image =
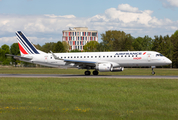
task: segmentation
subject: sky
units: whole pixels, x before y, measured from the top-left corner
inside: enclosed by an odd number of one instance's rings
[[[60,0],[0,0],[0,46],[5,44],[10,45],[17,42],[15,31],[22,31],[34,44],[38,44],[43,45],[48,42],[56,42],[62,40],[62,31],[67,30],[71,27],[87,27],[91,30],[98,30],[99,38],[99,42],[101,42],[101,34],[109,30],[116,30],[123,31],[128,34],[130,34],[134,37],[144,37],[146,34],[150,37],[154,38],[155,35],[160,35],[164,36],[167,35],[171,36],[178,28],[178,0],[88,0],[90,1],[82,0],[66,0],[68,1]]]

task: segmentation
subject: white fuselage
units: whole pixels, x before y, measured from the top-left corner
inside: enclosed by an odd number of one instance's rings
[[[95,64],[109,63],[113,64],[113,67],[124,67],[143,66],[158,66],[167,65],[171,63],[173,63],[169,59],[157,52],[151,51],[125,51],[121,52],[115,51],[117,52],[88,52],[68,53],[54,53],[57,57],[61,59],[62,60],[56,60],[51,53],[45,54],[37,54],[33,55],[33,54],[27,56],[30,57],[34,58],[29,61],[25,61],[28,62],[53,67],[69,66],[74,67],[81,67],[82,69],[82,63],[85,63],[85,65],[89,64],[91,66]],[[78,63],[75,62],[77,61]],[[67,59],[67,63],[66,61]]]

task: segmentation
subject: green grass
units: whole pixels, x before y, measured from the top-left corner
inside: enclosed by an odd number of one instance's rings
[[[178,80],[174,79],[169,80],[169,79],[118,79],[100,78],[102,79],[86,78],[0,78],[0,119],[18,120],[29,119],[59,119],[63,120],[96,119],[129,119],[142,120],[149,119],[158,120],[156,119],[167,120],[169,119],[173,120],[178,118]]]
[[[50,68],[23,68],[7,67],[8,68],[4,67],[0,67],[0,74],[74,74],[83,75],[85,70],[71,69],[66,69]],[[124,71],[120,72],[100,72],[99,75],[151,75],[151,70],[152,72],[151,68],[125,68]],[[178,69],[163,69],[157,68],[153,70],[157,73],[154,75],[169,75],[167,76],[174,75],[178,75]]]

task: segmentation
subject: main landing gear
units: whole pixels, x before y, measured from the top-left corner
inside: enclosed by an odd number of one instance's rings
[[[93,71],[93,75],[98,75],[98,71],[94,70],[96,71]]]
[[[85,70],[85,75],[91,75],[91,73],[88,69],[86,72]],[[93,75],[98,75],[99,72],[96,70],[94,72],[93,70]]]
[[[85,75],[90,75],[92,73],[89,71],[85,71]]]
[[[156,74],[155,73],[153,69],[155,68],[155,66],[151,66],[152,68],[152,75]]]

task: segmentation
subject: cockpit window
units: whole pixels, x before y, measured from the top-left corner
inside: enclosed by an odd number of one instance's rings
[[[161,57],[164,55],[160,54],[156,54],[156,57],[160,56]]]

